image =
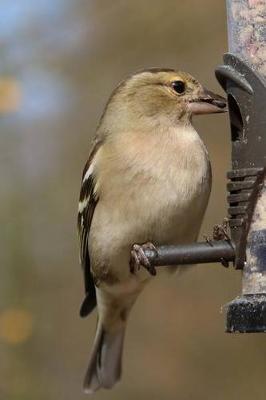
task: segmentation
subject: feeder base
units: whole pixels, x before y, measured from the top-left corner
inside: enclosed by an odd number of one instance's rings
[[[266,332],[266,293],[264,294],[259,294],[251,295],[253,294],[244,295],[235,299],[227,305],[227,315],[226,332],[231,333],[245,333]]]

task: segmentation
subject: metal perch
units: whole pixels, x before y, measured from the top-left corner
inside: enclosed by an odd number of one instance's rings
[[[156,248],[157,252],[155,250],[145,249],[144,251],[151,264],[155,266],[176,265],[184,265],[206,263],[220,262],[224,264],[227,262],[234,261],[235,256],[235,252],[234,248],[230,242],[225,240],[219,241],[208,241],[184,245],[172,246],[160,246]]]

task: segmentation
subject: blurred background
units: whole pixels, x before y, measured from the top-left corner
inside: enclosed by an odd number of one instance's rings
[[[79,319],[78,312],[83,295],[82,275],[78,261],[76,217],[81,174],[99,118],[109,94],[119,81],[138,69],[152,66],[178,68],[190,72],[212,90],[221,92],[214,76],[214,69],[227,49],[225,1],[131,0],[123,1],[85,0],[2,0],[0,11],[0,134],[1,228],[0,255],[1,265],[0,298],[0,400],[78,400],[87,398],[82,392],[82,382],[95,329],[96,314],[85,320]],[[241,274],[231,268],[227,270],[217,265],[196,266],[184,275],[170,278],[163,275],[155,279],[139,299],[132,313],[126,338],[123,380],[113,391],[101,391],[94,396],[98,399],[208,400],[265,399],[265,336],[256,334],[242,335],[225,335],[223,305],[240,293]],[[213,224],[221,222],[226,213],[225,188],[225,173],[230,167],[230,149],[229,128],[226,115],[200,117],[195,122],[209,150],[213,166],[214,185],[201,236],[211,233]]]

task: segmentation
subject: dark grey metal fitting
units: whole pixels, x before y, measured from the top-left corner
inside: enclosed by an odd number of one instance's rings
[[[235,299],[226,306],[227,310],[226,332],[231,333],[247,333],[266,332],[266,294],[254,294],[256,295],[249,294]]]

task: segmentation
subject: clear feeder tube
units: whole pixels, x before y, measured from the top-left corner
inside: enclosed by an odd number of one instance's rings
[[[266,0],[227,0],[228,30],[229,51],[247,63],[250,68],[261,75],[266,79]],[[266,187],[264,182],[264,186],[260,196],[257,201],[251,223],[247,240],[246,257],[247,257],[243,273],[243,294],[266,293],[266,259],[265,249],[266,233]],[[256,131],[252,133],[256,136]]]
[[[254,71],[258,72],[266,78],[266,0],[227,0],[228,32],[229,52],[235,55],[247,63]]]

